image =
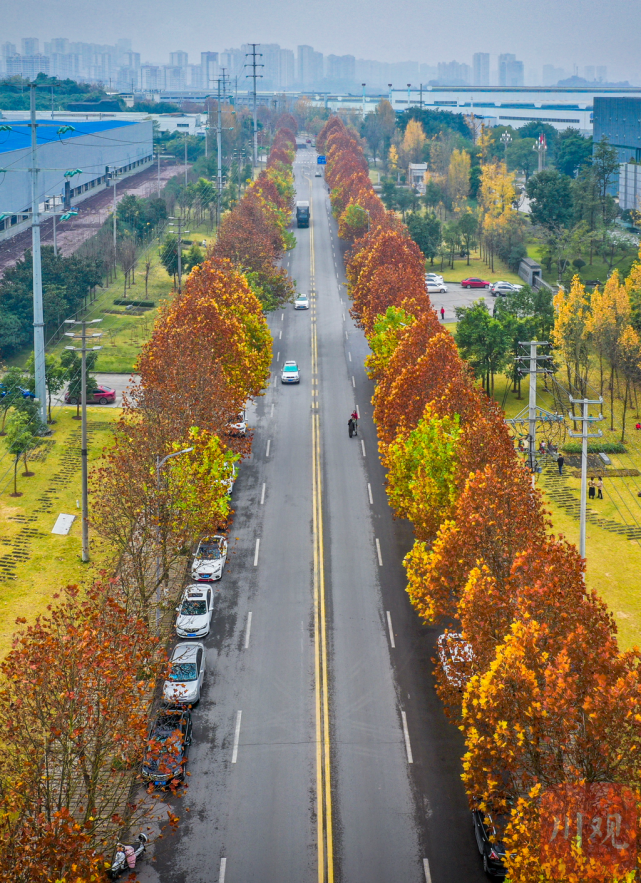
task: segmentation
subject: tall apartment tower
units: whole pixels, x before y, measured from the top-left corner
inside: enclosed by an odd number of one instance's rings
[[[201,88],[208,90],[214,90],[214,81],[220,76],[219,59],[219,54],[216,52],[201,52]]]
[[[188,62],[188,53],[183,51],[176,51],[170,53],[170,66],[183,68],[187,66]]]
[[[319,83],[323,78],[323,57],[322,53],[314,51],[313,46],[304,45],[298,46],[297,69],[297,81],[304,87]]]
[[[473,85],[478,86],[490,86],[490,57],[489,53],[475,53],[473,56]]]
[[[515,87],[519,88],[524,86],[524,69],[523,62],[517,60],[515,55],[507,53],[499,55],[499,87]]]
[[[39,53],[39,40],[36,38],[23,38],[21,42],[22,48],[22,56],[33,56]]]

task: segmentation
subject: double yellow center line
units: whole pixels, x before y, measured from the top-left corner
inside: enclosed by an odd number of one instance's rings
[[[333,883],[334,878],[330,745],[327,644],[323,522],[322,504],[323,498],[319,409],[318,404],[318,359],[316,311],[314,236],[313,219],[312,182],[310,180],[310,286],[311,322],[312,429],[313,526],[314,643],[315,649],[315,715],[316,737],[318,873],[318,883]]]

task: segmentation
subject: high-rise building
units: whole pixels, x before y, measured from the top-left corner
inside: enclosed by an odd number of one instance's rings
[[[419,66],[417,62],[405,61],[407,62],[398,62],[390,64],[390,78],[389,82],[393,83],[395,87],[406,87],[409,82],[415,87],[420,81]]]
[[[437,70],[437,78],[440,84],[445,85],[468,85],[470,81],[471,70],[469,65],[453,61],[449,63],[439,63]]]
[[[216,52],[201,52],[201,78],[202,88],[209,90],[213,90],[215,80],[220,76],[219,59],[219,54]]]
[[[600,82],[607,82],[608,77],[607,76],[607,66],[596,66],[596,79]]]
[[[524,87],[524,69],[523,62],[517,60],[514,54],[507,53],[499,55],[499,87]]]
[[[278,56],[278,89],[283,90],[287,90],[291,89],[295,81],[296,75],[296,69],[294,51],[287,49],[280,49]]]
[[[183,51],[176,51],[170,53],[170,66],[183,68],[187,66],[188,62],[188,53]]]
[[[20,76],[29,80],[35,80],[39,73],[50,74],[50,57],[38,54],[29,56],[21,55],[14,55],[6,60],[7,76]]]
[[[34,56],[39,54],[39,40],[36,38],[24,38],[21,40],[22,52],[22,56]]]
[[[339,56],[333,55],[328,55],[326,61],[326,75],[328,80],[334,82],[339,82],[345,84],[351,84],[355,82],[355,57],[350,55]]]
[[[303,45],[297,47],[297,81],[303,88],[320,84],[323,78],[323,57],[322,53],[314,51],[313,46]]]
[[[480,52],[473,55],[473,85],[478,86],[489,86],[490,58],[489,53],[482,53]]]
[[[595,80],[595,67],[593,65],[584,67],[584,77],[587,81],[592,82]]]

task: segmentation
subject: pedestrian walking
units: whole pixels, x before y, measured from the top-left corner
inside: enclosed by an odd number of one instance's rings
[[[588,495],[589,499],[595,499],[596,483],[594,477],[590,477],[588,484]]]
[[[445,311],[443,305],[440,310],[441,317],[441,321],[444,322]]]
[[[561,475],[563,474],[564,457],[560,453],[557,459],[557,463],[560,476]]]
[[[599,499],[603,499],[603,488],[604,486],[603,479],[600,475],[597,482],[597,498]]]

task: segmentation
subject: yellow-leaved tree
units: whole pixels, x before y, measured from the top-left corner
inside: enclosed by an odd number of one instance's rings
[[[586,388],[589,364],[588,337],[591,318],[589,298],[579,276],[575,274],[569,293],[560,288],[554,299],[554,305],[556,313],[552,336],[555,346],[562,354],[566,364],[568,383],[570,387],[574,387],[584,397]]]
[[[467,205],[466,201],[469,194],[470,186],[470,173],[471,163],[469,153],[463,150],[459,150],[455,149],[452,153],[448,171],[448,180],[447,185],[449,194],[454,212],[458,215],[465,211]]]
[[[416,163],[423,161],[424,148],[427,140],[421,123],[416,120],[410,120],[407,125],[401,146],[401,158],[405,167],[410,163]]]
[[[610,364],[610,383],[611,429],[613,429],[614,397],[615,380],[620,364],[620,344],[622,334],[629,324],[631,312],[629,296],[626,287],[622,284],[617,269],[608,278],[602,292],[596,287],[591,298],[591,315],[587,324],[587,330],[596,346],[599,354],[600,370],[600,394],[603,395],[604,381],[604,356]]]

